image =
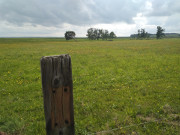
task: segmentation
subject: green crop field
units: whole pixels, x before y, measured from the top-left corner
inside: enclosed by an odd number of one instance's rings
[[[64,54],[70,54],[72,60],[72,64],[74,99],[74,106],[75,128],[77,135],[94,134],[113,135],[130,135],[179,135],[180,133],[180,39],[176,38],[156,40],[157,39],[143,40],[117,39],[113,41],[90,41],[86,39],[80,39],[76,41],[65,41],[64,39],[52,38],[16,38],[12,39],[2,38],[0,40],[0,132],[4,132],[11,135],[45,135],[45,123],[41,83],[40,62],[40,57],[45,56]]]

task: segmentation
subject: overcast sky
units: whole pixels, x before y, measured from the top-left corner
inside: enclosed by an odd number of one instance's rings
[[[173,32],[180,33],[180,0],[0,0],[0,37],[62,37],[66,31],[71,30],[75,31],[77,37],[86,37],[87,29],[92,27],[106,29],[110,31],[114,31],[117,36],[129,36],[130,34],[137,33],[137,30],[144,27],[146,31],[150,33],[156,33],[156,27],[159,26],[165,28],[166,32]]]

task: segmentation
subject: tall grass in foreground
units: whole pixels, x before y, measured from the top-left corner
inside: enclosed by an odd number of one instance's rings
[[[74,41],[67,41],[60,39],[35,39],[0,39],[0,131],[12,134],[25,134],[29,135],[36,134],[45,135],[45,125],[40,73],[40,58],[44,56],[64,54],[70,54],[72,59],[73,82],[74,88],[74,101],[75,123],[76,134],[83,134],[94,133],[105,130],[118,129],[107,134],[166,134],[180,134],[179,128],[180,120],[180,56],[180,39],[146,40],[116,40],[111,42],[105,41],[90,41],[86,40]]]

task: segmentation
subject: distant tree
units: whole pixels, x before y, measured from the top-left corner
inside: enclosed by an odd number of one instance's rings
[[[87,39],[94,40],[100,40],[98,39],[102,38],[102,30],[94,28],[89,28],[87,31],[87,35],[85,35],[89,38]]]
[[[138,29],[137,39],[138,37],[138,39],[142,39],[149,38],[149,33],[144,30],[146,29]]]
[[[138,31],[137,38],[140,39],[141,37],[141,30],[139,28]]]
[[[109,38],[109,34],[108,30],[103,30],[102,34],[102,38],[103,40],[107,40]]]
[[[130,38],[137,38],[138,34],[132,34],[131,33]]]
[[[87,35],[88,39],[93,40],[100,40],[98,39],[107,40],[108,38],[112,39],[116,37],[116,36],[114,32],[109,33],[108,30],[99,29],[93,28],[89,28],[87,31],[86,37]]]
[[[110,32],[109,37],[111,39],[116,38],[116,36],[114,32]]]
[[[99,29],[99,38],[103,39],[102,38],[104,29],[103,31],[103,29]]]
[[[163,27],[157,26],[157,30],[156,37],[158,39],[163,38],[161,37],[165,36],[164,31],[165,33],[165,29],[161,28]]]
[[[74,31],[66,31],[65,36],[66,41],[67,40],[74,39],[76,34],[75,33]]]
[[[95,40],[99,40],[100,36],[99,29],[94,28],[93,31],[94,29],[93,34],[93,39]]]
[[[95,31],[94,33],[95,29],[93,28],[89,28],[87,31],[87,35],[85,35],[89,38],[87,39],[94,40],[96,39]]]
[[[141,29],[141,38],[146,38],[146,34],[145,29]]]
[[[101,29],[97,29],[97,35],[96,36],[98,37],[96,37],[98,41],[101,37],[102,39],[102,30]]]

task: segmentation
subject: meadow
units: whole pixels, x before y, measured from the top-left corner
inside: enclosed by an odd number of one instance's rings
[[[74,93],[74,106],[75,128],[77,135],[95,134],[112,135],[120,134],[125,135],[162,135],[176,135],[180,134],[180,48],[180,39],[176,38],[156,40],[157,39],[143,40],[117,39],[113,41],[90,41],[86,39],[79,39],[76,41],[65,41],[64,39],[54,38],[0,38],[0,131],[10,134],[17,135],[45,135],[45,123],[42,90],[41,83],[40,60],[41,56],[46,56],[64,54],[70,54],[72,61],[73,89]]]

